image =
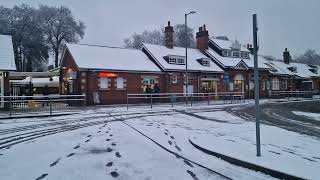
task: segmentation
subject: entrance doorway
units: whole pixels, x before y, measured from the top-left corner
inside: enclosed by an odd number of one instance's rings
[[[205,93],[214,93],[216,94],[218,90],[217,89],[217,80],[213,80],[203,79],[201,81],[201,91]]]
[[[234,78],[234,91],[237,92],[244,92],[244,78],[242,74],[237,74]]]
[[[3,74],[4,73],[0,72],[0,96],[5,96],[4,95],[4,79]],[[1,101],[0,104],[0,108],[3,108],[4,106],[4,101],[3,103],[4,99],[5,98],[1,97],[0,100]]]

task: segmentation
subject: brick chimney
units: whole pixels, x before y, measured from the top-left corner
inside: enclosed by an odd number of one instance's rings
[[[209,38],[208,40],[209,35],[205,25],[201,26],[203,27],[199,27],[199,32],[196,33],[197,45],[197,47],[198,49],[204,51],[202,50],[208,49],[208,44]]]
[[[284,63],[289,64],[290,62],[291,57],[289,52],[287,48],[285,48],[285,52],[284,50],[283,55]]]
[[[164,30],[165,36],[165,45],[167,48],[171,48],[172,50],[173,46],[173,32],[174,34],[173,28],[170,24],[170,21],[168,21],[168,24],[165,28],[165,32]]]

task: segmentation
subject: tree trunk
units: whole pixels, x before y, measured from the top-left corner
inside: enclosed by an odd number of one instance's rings
[[[56,69],[59,65],[59,50],[57,49],[56,48],[54,54],[55,52],[55,67]]]

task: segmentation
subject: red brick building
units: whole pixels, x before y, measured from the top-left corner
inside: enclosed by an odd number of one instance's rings
[[[164,75],[161,71],[142,51],[138,50],[127,49],[99,46],[85,45],[67,44],[63,56],[61,64],[61,75],[60,79],[61,85],[61,94],[85,94],[87,98],[87,104],[103,104],[126,103],[127,93],[143,93],[145,86],[150,85],[159,84],[160,87],[166,87]],[[160,92],[165,92],[162,88]]]

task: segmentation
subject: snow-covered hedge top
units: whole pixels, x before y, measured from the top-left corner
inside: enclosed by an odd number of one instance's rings
[[[164,56],[170,55],[181,56],[185,57],[185,48],[181,47],[173,47],[172,49],[168,48],[165,46],[148,44],[144,43],[142,48],[149,52],[151,56],[153,56],[159,65],[165,69],[163,70],[185,70],[185,65],[171,64],[167,62],[164,58]],[[213,62],[210,63],[210,66],[206,66],[202,65],[198,62],[198,59],[204,58],[208,58],[203,54],[198,49],[188,48],[188,70],[193,71],[217,72],[224,72],[218,65]]]
[[[0,70],[11,70],[15,71],[16,69],[16,67],[14,59],[14,54],[12,41],[12,37],[9,35],[0,35]]]
[[[120,48],[107,47],[103,46],[84,45],[76,44],[67,44],[67,47],[74,59],[79,68],[100,69],[109,70],[132,71],[157,72],[162,71],[140,50]]]

